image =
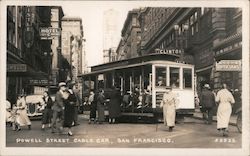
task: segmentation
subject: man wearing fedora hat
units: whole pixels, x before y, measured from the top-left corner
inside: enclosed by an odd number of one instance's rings
[[[210,124],[212,123],[213,113],[213,111],[212,113],[214,106],[215,108],[215,97],[214,93],[210,90],[210,88],[209,84],[205,84],[201,94],[200,100],[202,108],[204,112],[203,116],[205,120],[206,124]]]
[[[52,133],[54,133],[56,129],[59,129],[59,132],[62,132],[63,128],[63,124],[64,110],[64,101],[62,101],[66,98],[67,98],[65,93],[64,93],[66,90],[66,83],[64,82],[60,82],[58,86],[59,88],[59,89],[56,94],[55,101],[54,105],[52,107],[53,113],[51,129],[52,127]],[[56,123],[58,119],[59,121],[59,128],[56,127]]]

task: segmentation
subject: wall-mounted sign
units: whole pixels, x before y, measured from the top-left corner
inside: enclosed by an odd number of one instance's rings
[[[27,65],[25,64],[7,64],[7,72],[27,72]]]
[[[104,80],[104,75],[103,74],[99,74],[98,77],[98,81]]]
[[[32,24],[34,20],[34,14],[32,13],[31,6],[27,6],[25,12],[25,20],[24,35],[24,43],[27,48],[29,48],[33,45],[34,39],[34,30]]]
[[[216,63],[216,71],[241,71],[242,64],[241,60],[221,60],[220,62]]]
[[[185,51],[183,49],[155,49],[155,53],[164,54],[176,55],[180,55]]]
[[[45,27],[39,29],[40,38],[43,40],[52,40],[53,38],[61,35],[61,29],[59,28]]]
[[[29,84],[32,85],[48,85],[48,80],[44,79],[39,80],[41,79],[31,79],[30,81],[29,79]],[[49,84],[53,84],[53,81],[49,81]]]

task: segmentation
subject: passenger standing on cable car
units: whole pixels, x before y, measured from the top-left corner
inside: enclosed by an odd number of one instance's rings
[[[121,97],[119,90],[120,89],[117,89],[114,85],[112,88],[112,91],[110,95],[110,101],[108,109],[109,107],[109,123],[112,124],[113,122],[113,125],[116,121],[116,120],[120,115],[121,109],[120,111]]]
[[[176,110],[177,104],[177,100],[176,95],[172,92],[172,88],[170,87],[166,87],[166,91],[163,96],[163,98],[161,102],[161,107],[163,107],[163,113],[164,121],[164,125],[169,127],[169,132],[172,132],[175,125]]]
[[[104,115],[105,107],[105,101],[104,90],[102,89],[100,89],[99,92],[97,99],[97,104],[98,118],[98,124],[102,124],[105,120],[105,113]]]

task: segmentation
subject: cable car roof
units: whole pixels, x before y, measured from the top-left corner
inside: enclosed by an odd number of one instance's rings
[[[140,66],[154,64],[162,64],[169,63],[177,65],[189,65],[190,67],[193,65],[182,63],[178,63],[176,60],[180,57],[177,55],[172,54],[174,55],[158,54],[151,54],[139,57],[137,57],[129,59],[121,60],[107,63],[94,66],[91,67],[91,72],[89,73],[83,74],[79,76],[84,76],[96,74],[105,72],[115,70]]]

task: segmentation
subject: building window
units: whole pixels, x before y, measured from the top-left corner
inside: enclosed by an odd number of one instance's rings
[[[193,25],[194,21],[194,19],[193,14],[190,18],[190,25]]]
[[[194,21],[197,21],[198,17],[198,15],[196,11],[194,14]]]
[[[196,31],[197,33],[199,30],[198,26],[198,22],[197,21],[195,25]]]
[[[204,7],[201,7],[201,15],[205,14],[204,13]]]
[[[194,26],[191,26],[191,34],[193,37],[194,33]]]

